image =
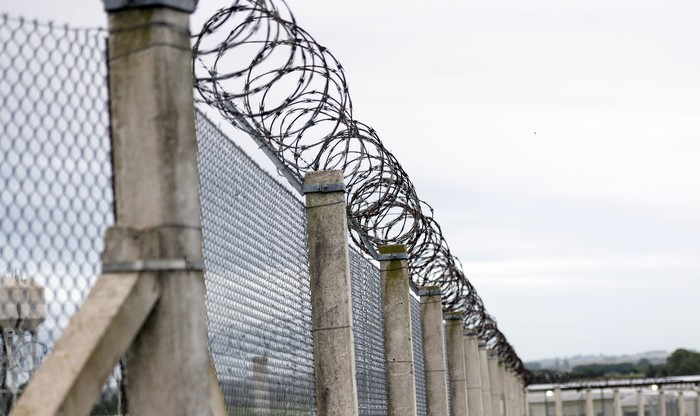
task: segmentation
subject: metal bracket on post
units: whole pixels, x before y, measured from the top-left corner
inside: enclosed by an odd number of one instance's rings
[[[402,260],[406,260],[408,259],[408,255],[404,252],[405,253],[394,253],[378,254],[378,256],[377,260],[382,261]]]
[[[463,318],[462,317],[461,313],[455,312],[451,312],[453,313],[446,313],[443,315],[443,319],[446,321],[451,320],[460,320]]]
[[[109,12],[133,8],[158,7],[165,7],[189,13],[191,13],[195,10],[198,0],[103,0],[105,8],[105,11]]]
[[[307,184],[303,185],[303,194],[319,193],[345,192],[345,184],[342,182],[337,182],[335,183],[313,184]]]
[[[474,328],[466,328],[465,330],[464,328],[463,335],[466,336],[476,336],[478,335],[478,331]]]
[[[427,290],[423,289],[419,289],[418,291],[418,295],[421,296],[441,296],[442,294],[442,290],[440,289]]]
[[[154,272],[171,271],[195,271],[199,272],[203,271],[203,261],[192,261],[186,258],[184,259],[156,259],[140,260],[129,262],[118,262],[104,263],[102,267],[103,273],[128,273],[154,271]]]

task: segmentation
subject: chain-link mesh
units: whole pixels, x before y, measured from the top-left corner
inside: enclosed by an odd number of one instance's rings
[[[99,30],[77,30],[0,16],[0,278],[0,324],[4,332],[0,344],[0,416],[5,416],[38,365],[54,345],[99,275],[104,232],[114,221],[105,61],[106,32]],[[299,199],[258,166],[201,114],[196,115],[202,207],[203,243],[210,349],[230,415],[245,415],[267,409],[269,414],[315,414],[315,396],[310,297],[304,207]],[[387,413],[386,370],[379,270],[354,249],[350,251],[358,392],[361,415],[382,415]],[[123,414],[121,372],[116,368],[91,413],[95,415]]]
[[[421,310],[420,299],[414,288],[410,288],[410,308],[412,331],[412,339],[415,383],[416,395],[416,409],[417,415],[427,415],[427,400],[426,383],[424,359],[423,334],[421,315]]]
[[[61,335],[71,317],[80,306],[100,271],[100,257],[105,229],[113,222],[109,127],[105,57],[106,33],[100,30],[79,30],[33,22],[0,15],[0,278],[0,325],[2,329],[0,375],[0,415],[7,414],[17,397],[40,363]],[[119,410],[119,372],[115,370],[91,414],[116,414]]]
[[[113,222],[110,152],[105,60],[106,32],[99,30],[78,30],[17,19],[0,14],[0,278],[0,325],[3,331],[0,353],[0,415],[5,415],[41,361],[58,339],[71,317],[80,306],[100,271],[100,257],[105,229]],[[92,414],[116,414],[118,410],[118,372],[114,372]]]
[[[257,409],[269,409],[272,414],[308,414],[314,410],[315,394],[310,294],[306,239],[305,211],[301,202],[264,171],[202,115],[198,114],[196,119],[201,190],[203,244],[210,350],[230,415],[246,415]]]
[[[386,415],[388,411],[388,400],[386,370],[386,355],[384,337],[384,327],[382,303],[382,289],[379,269],[355,250],[350,250],[350,264],[355,352],[356,373],[359,413],[364,416]]]

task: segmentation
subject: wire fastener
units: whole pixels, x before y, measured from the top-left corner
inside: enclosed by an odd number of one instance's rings
[[[103,273],[126,273],[150,271],[203,271],[203,261],[192,261],[188,259],[148,259],[146,260],[140,260],[129,262],[116,262],[104,263],[102,267]]]
[[[403,252],[404,253],[393,253],[379,254],[377,260],[382,261],[401,260],[405,260],[409,259],[407,253]]]
[[[345,192],[345,184],[342,182],[337,182],[335,183],[313,184],[307,184],[303,185],[303,194],[318,193]]]

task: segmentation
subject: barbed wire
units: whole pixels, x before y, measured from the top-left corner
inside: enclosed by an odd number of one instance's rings
[[[195,36],[193,47],[193,70],[195,86],[201,101],[215,108],[231,123],[252,135],[296,187],[308,171],[338,169],[344,173],[348,219],[352,241],[366,253],[376,257],[376,247],[391,244],[403,244],[407,247],[411,277],[416,286],[439,285],[443,292],[443,308],[462,313],[465,327],[475,329],[488,348],[495,349],[507,366],[529,382],[531,375],[497,326],[495,319],[488,314],[481,299],[463,271],[461,263],[453,256],[430,206],[420,199],[411,180],[395,156],[386,148],[373,128],[353,118],[352,105],[344,69],[334,55],[297,24],[293,15],[283,0],[235,0],[231,5],[216,12]]]

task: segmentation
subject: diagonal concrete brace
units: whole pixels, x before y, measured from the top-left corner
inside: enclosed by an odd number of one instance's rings
[[[130,273],[126,274],[105,274],[100,276],[85,302],[75,315],[50,354],[34,376],[15,407],[11,416],[88,415],[102,388],[120,358],[127,350],[159,298],[160,290],[156,273]]]

